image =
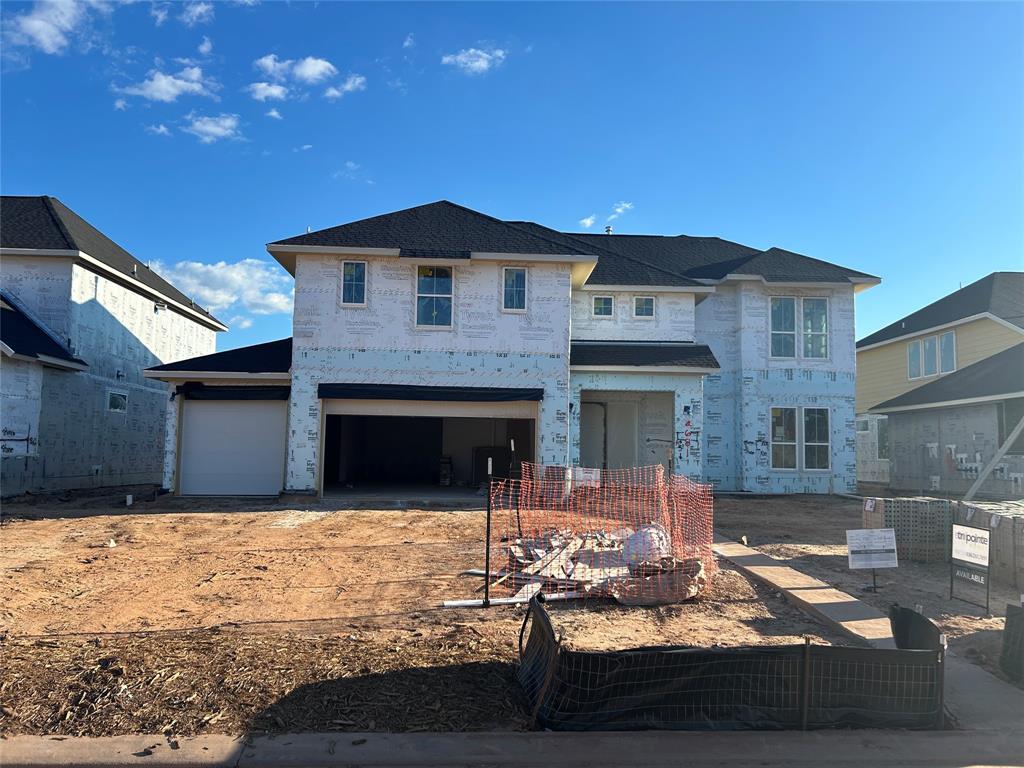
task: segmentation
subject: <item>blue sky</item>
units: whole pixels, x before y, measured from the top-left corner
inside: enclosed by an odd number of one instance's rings
[[[290,279],[264,251],[269,241],[445,197],[493,215],[577,231],[591,215],[598,232],[612,215],[616,232],[715,235],[758,247],[779,246],[879,275],[884,283],[858,297],[858,337],[992,271],[1024,269],[1024,6],[1016,3],[566,4],[105,3],[3,3],[2,135],[0,143],[3,194],[54,194],[144,261],[151,261],[235,328],[217,342],[222,349],[290,335]]]

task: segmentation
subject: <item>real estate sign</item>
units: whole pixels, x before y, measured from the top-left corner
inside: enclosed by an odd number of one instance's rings
[[[878,529],[855,529],[846,531],[848,549],[849,569],[857,569],[897,568],[898,564],[895,534],[894,529],[888,528]]]
[[[990,535],[989,530],[956,524],[952,525],[952,558],[965,564],[988,569],[989,561]]]
[[[983,528],[952,524],[951,545],[950,596],[985,607],[988,612],[990,591],[989,576],[990,530]],[[984,590],[984,603],[980,602],[980,590]]]

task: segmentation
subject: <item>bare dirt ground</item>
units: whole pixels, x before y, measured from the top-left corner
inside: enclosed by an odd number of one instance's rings
[[[95,498],[80,506],[72,502],[5,505],[0,540],[2,671],[0,678],[0,732],[99,735],[162,731],[180,733],[304,730],[453,730],[529,728],[514,678],[517,637],[524,614],[522,606],[453,610],[439,607],[443,599],[476,597],[480,579],[460,575],[461,570],[481,567],[484,514],[475,512],[393,511],[335,511],[328,504],[159,499],[126,510],[100,507]],[[691,603],[657,608],[625,608],[612,603],[550,604],[553,621],[570,646],[598,650],[669,644],[699,645],[798,644],[805,635],[820,643],[846,642],[781,599],[734,571],[722,569],[707,594]]]
[[[862,528],[862,504],[859,500],[830,496],[753,497],[718,497],[715,501],[715,532],[736,540],[745,535],[750,546],[785,562],[794,568],[831,584],[884,611],[894,602],[909,607],[922,606],[924,614],[935,621],[947,635],[951,650],[1005,679],[998,667],[1007,602],[1016,604],[1020,595],[1011,588],[993,583],[991,598],[992,617],[986,617],[984,609],[958,599],[949,600],[949,564],[900,562],[899,569],[877,570],[879,593],[866,592],[862,589],[871,584],[871,572],[848,570],[845,530]]]

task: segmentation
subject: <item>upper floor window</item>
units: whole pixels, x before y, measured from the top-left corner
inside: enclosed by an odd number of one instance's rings
[[[655,315],[655,297],[647,296],[638,296],[634,298],[634,309],[633,316],[639,318],[653,318]]]
[[[111,390],[107,390],[107,411],[117,413],[126,413],[128,406],[128,393]]]
[[[366,286],[366,262],[344,261],[342,267],[342,304],[362,306],[366,304],[365,290]]]
[[[507,311],[525,311],[526,307],[527,279],[527,269],[522,267],[505,267],[503,271],[503,309]]]
[[[614,300],[612,296],[593,296],[592,313],[594,317],[613,317]]]
[[[417,292],[416,323],[420,326],[452,327],[453,288],[453,271],[451,267],[418,266],[417,271]]]
[[[796,303],[794,298],[788,297],[771,297],[771,357],[784,358],[792,358],[796,356]]]
[[[803,354],[804,358],[823,359],[828,357],[828,300],[824,298],[802,298]]]
[[[907,371],[908,379],[933,376],[943,373],[950,373],[956,369],[955,331],[949,331],[940,335],[914,340],[908,343],[907,351]]]

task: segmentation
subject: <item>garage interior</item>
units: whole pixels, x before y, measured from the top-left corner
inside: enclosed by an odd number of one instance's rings
[[[494,476],[508,476],[513,459],[510,446],[514,440],[515,451],[513,475],[518,476],[518,462],[534,460],[535,426],[533,419],[423,416],[330,415],[326,416],[323,477],[323,494],[342,493],[349,489],[370,490],[376,488],[402,486],[407,490],[414,486],[430,489],[442,488],[476,490],[486,477],[488,457],[492,457]]]

